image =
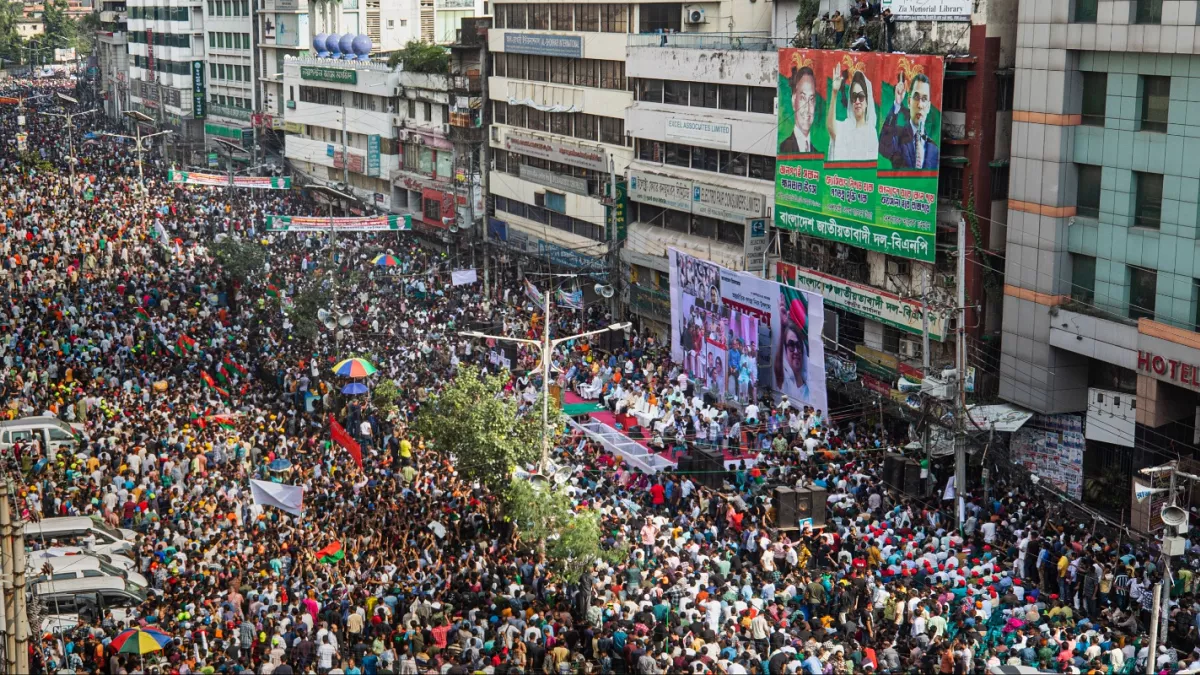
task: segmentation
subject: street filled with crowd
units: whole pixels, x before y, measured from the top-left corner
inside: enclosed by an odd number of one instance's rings
[[[522,348],[502,364],[485,343],[459,334],[473,325],[514,337],[540,339],[545,318],[512,265],[491,269],[488,281],[454,285],[451,271],[471,266],[472,253],[418,243],[413,232],[283,234],[266,231],[265,215],[324,215],[309,191],[181,186],[167,182],[168,163],[156,149],[139,157],[121,125],[94,115],[68,138],[61,118],[39,114],[76,109],[62,98],[46,97],[0,108],[0,200],[3,212],[0,264],[0,411],[4,420],[57,419],[73,432],[70,444],[45,435],[4,431],[6,474],[14,482],[30,560],[31,670],[40,673],[239,673],[442,674],[982,672],[1005,665],[1084,674],[1147,672],[1153,588],[1164,572],[1156,544],[1068,518],[1030,482],[998,476],[988,490],[966,493],[962,527],[948,500],[917,501],[887,490],[880,479],[884,453],[908,442],[880,423],[770,402],[732,410],[707,403],[660,341],[634,331],[613,351],[583,339],[561,346],[554,355],[555,385],[617,411],[651,411],[652,447],[679,454],[704,443],[756,461],[737,463],[719,488],[671,471],[649,476],[628,466],[577,430],[565,429],[551,449],[577,509],[599,513],[603,548],[629,552],[569,580],[516,534],[497,493],[457,472],[454,459],[412,428],[420,412],[466,368],[508,377],[507,394],[531,410],[542,387],[535,350]],[[1155,670],[1200,667],[1200,608],[1193,573],[1200,551],[1189,543],[1167,580]],[[829,494],[824,528],[778,529],[771,486],[818,485]],[[84,603],[53,560],[100,556],[124,582]],[[397,405],[384,410],[372,395],[354,395],[334,368],[350,356],[371,366],[371,388],[390,383]],[[265,243],[266,260],[243,276],[230,276],[215,251],[225,240]],[[616,322],[604,302],[553,316],[553,333],[566,336]],[[304,487],[301,516],[256,500],[250,480]],[[4,95],[18,98],[73,90],[73,81],[9,81]],[[315,287],[335,328],[298,312]],[[56,533],[52,523],[87,516],[95,529],[79,537]],[[361,448],[361,462],[331,439],[331,417]],[[373,262],[380,254],[395,258],[389,274]]]

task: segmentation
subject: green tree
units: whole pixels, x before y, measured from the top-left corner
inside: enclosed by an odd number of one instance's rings
[[[258,241],[246,239],[236,239],[228,236],[211,245],[210,249],[220,266],[221,271],[226,278],[243,282],[254,278],[262,273],[267,261],[267,254],[266,247]]]
[[[317,337],[319,330],[319,324],[317,316],[319,310],[330,306],[332,298],[328,290],[314,281],[291,297],[293,304],[287,311],[288,316],[294,328],[291,334],[303,340],[312,340]]]
[[[456,468],[469,477],[493,488],[502,488],[508,481],[515,467],[535,461],[540,455],[541,427],[540,416],[519,415],[517,399],[502,394],[507,378],[503,376],[488,376],[470,368],[463,368],[447,388],[423,407],[415,425],[417,433],[434,440],[439,451],[454,457]],[[559,418],[553,417],[552,423],[557,424]]]
[[[78,19],[76,26],[75,48],[80,56],[87,56],[93,53],[95,49],[96,31],[100,29],[99,12],[92,12]]]
[[[449,53],[445,48],[434,44],[429,44],[418,41],[409,41],[402,50],[393,53],[389,56],[388,65],[393,68],[400,63],[404,63],[404,70],[408,72],[431,74],[447,74],[449,70]]]
[[[372,401],[375,407],[386,414],[389,414],[397,410],[397,402],[400,398],[401,392],[393,380],[389,378],[384,380],[372,390]]]
[[[576,511],[572,499],[566,492],[556,488],[535,489],[528,480],[511,480],[505,495],[505,513],[515,525],[519,541],[526,546],[539,549],[557,572],[568,582],[575,583],[601,560],[616,564],[627,559],[629,551],[627,544],[605,549],[601,544],[603,536],[598,513],[592,510]]]
[[[73,46],[76,33],[76,23],[67,15],[68,5],[67,0],[45,0],[43,7],[43,20],[45,31],[43,38],[40,42],[50,48],[56,47],[60,48]],[[50,54],[48,60],[53,58]]]
[[[16,64],[22,63],[25,58],[22,53],[23,42],[17,30],[17,23],[21,15],[21,4],[0,0],[0,57],[9,63]]]

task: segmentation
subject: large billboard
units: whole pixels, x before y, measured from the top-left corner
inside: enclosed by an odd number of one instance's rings
[[[823,298],[817,294],[790,287],[743,272],[736,272],[673,249],[669,250],[672,360],[682,365],[696,385],[722,400],[732,400],[743,404],[758,400],[764,391],[775,391],[797,406],[809,405],[827,411],[827,401],[822,333],[824,325]]]
[[[788,48],[779,51],[779,110],[775,221],[778,227],[883,253],[930,262],[934,261],[942,94],[942,57]]]

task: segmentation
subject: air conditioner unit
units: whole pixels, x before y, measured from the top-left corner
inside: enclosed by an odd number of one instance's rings
[[[441,131],[444,136],[448,135],[451,125],[448,123],[443,123],[441,126]]]
[[[499,138],[499,129],[494,126],[490,128],[491,140],[493,142],[499,143],[500,139]]]
[[[907,276],[910,271],[910,264],[906,261],[889,261],[887,264],[887,274],[891,276]]]
[[[540,192],[535,192],[534,197],[535,206],[540,207],[545,207],[545,197],[546,193],[543,191],[538,191]]]
[[[899,345],[900,355],[906,359],[916,359],[921,357],[921,343],[917,341],[905,339],[901,339]]]
[[[685,24],[702,24],[706,23],[705,16],[705,11],[703,8],[695,7],[685,7]]]

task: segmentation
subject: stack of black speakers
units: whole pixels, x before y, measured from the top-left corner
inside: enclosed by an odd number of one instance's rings
[[[815,485],[805,488],[796,488],[785,486],[775,487],[773,498],[773,504],[776,516],[776,525],[779,530],[796,530],[806,525],[815,528],[824,527],[826,520],[827,491]]]
[[[695,483],[713,489],[720,489],[727,477],[732,479],[732,473],[725,468],[723,451],[716,449],[712,449],[697,447],[693,447],[689,453],[679,458],[677,466],[677,473],[684,475],[689,475]]]
[[[921,468],[919,462],[896,453],[885,455],[884,462],[883,478],[885,487],[912,497],[920,497],[923,492],[923,482],[921,476]]]

